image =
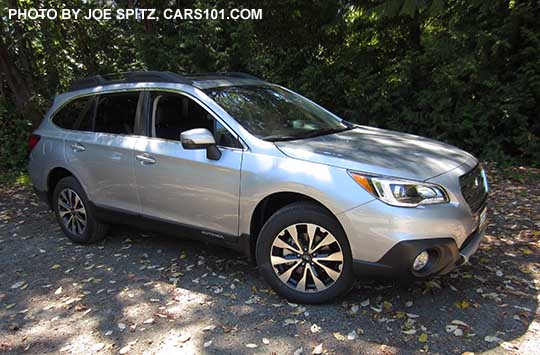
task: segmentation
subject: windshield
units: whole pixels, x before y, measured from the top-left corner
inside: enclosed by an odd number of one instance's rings
[[[204,91],[247,130],[252,134],[267,141],[289,140],[312,137],[342,131],[352,128],[347,124],[341,122],[334,116],[300,96],[277,87],[269,86],[228,86],[205,89]]]

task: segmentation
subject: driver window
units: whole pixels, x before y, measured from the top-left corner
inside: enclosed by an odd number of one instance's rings
[[[152,93],[151,130],[152,136],[155,137],[170,140],[179,141],[181,132],[196,128],[205,128],[211,131],[214,135],[217,145],[221,146],[238,148],[242,147],[236,138],[229,133],[222,124],[213,118],[213,116],[196,102],[187,96],[167,93],[158,93]]]

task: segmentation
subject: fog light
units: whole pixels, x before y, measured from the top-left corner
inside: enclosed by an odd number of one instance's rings
[[[429,253],[425,250],[420,253],[417,256],[414,260],[413,265],[413,270],[415,271],[419,271],[423,269],[428,263],[429,259]]]

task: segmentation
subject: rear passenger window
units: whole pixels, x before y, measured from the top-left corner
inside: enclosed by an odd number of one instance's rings
[[[53,118],[53,122],[58,126],[65,129],[85,131],[92,131],[92,124],[94,109],[94,96],[87,96],[71,101],[58,112]]]
[[[139,92],[130,92],[128,93],[123,93],[105,94],[99,96],[98,103],[95,126],[95,131],[99,132],[130,135],[134,133],[135,120],[137,109],[138,101],[140,94]]]

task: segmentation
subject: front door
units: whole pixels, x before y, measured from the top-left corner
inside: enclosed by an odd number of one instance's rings
[[[190,96],[160,92],[151,92],[148,109],[149,137],[138,139],[135,145],[135,176],[141,203],[142,214],[162,220],[199,228],[218,238],[222,238],[226,235],[238,235],[240,173],[243,149],[238,141],[214,116]],[[206,128],[213,132],[222,155],[219,160],[208,160],[205,149],[195,150],[184,149],[180,142],[180,133],[193,128]]]

